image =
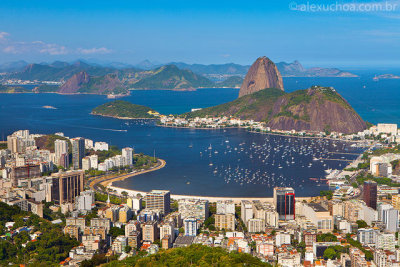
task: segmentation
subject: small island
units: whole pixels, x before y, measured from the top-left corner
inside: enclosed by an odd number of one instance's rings
[[[400,76],[399,76],[392,74],[385,74],[377,76],[376,76],[372,79],[375,81],[379,81],[381,79],[400,79]]]
[[[97,115],[107,117],[111,117],[121,119],[156,119],[159,113],[152,109],[148,107],[140,105],[133,104],[129,102],[121,100],[117,100],[115,101],[109,102],[101,105],[92,110],[91,115]]]

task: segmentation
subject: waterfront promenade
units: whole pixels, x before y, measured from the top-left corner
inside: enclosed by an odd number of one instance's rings
[[[133,172],[121,175],[115,174],[106,175],[95,178],[89,180],[89,186],[91,189],[98,190],[98,186],[101,184],[102,186],[107,187],[116,181],[121,181],[126,179],[132,177],[149,172],[158,170],[166,166],[166,161],[162,159],[157,159],[157,164],[149,169],[135,172]]]

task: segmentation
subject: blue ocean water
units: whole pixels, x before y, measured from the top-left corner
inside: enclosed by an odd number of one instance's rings
[[[316,182],[309,179],[324,176],[324,169],[333,168],[342,168],[346,162],[330,160],[322,161],[312,159],[316,156],[326,158],[354,158],[355,155],[328,153],[329,151],[350,152],[360,152],[355,149],[341,143],[323,142],[313,140],[255,134],[240,129],[214,130],[175,129],[158,127],[151,123],[127,121],[89,115],[90,111],[95,107],[108,101],[105,96],[81,95],[68,96],[53,94],[0,94],[0,133],[3,137],[19,129],[28,129],[35,133],[52,133],[60,131],[71,137],[81,136],[98,141],[104,141],[120,147],[131,146],[138,152],[153,154],[167,161],[167,166],[161,170],[119,182],[118,185],[139,190],[168,189],[177,194],[185,194],[219,196],[237,196],[250,197],[272,196],[272,186],[294,186],[297,196],[308,196],[318,194],[326,185],[317,186]],[[341,93],[364,119],[373,123],[382,122],[400,123],[400,80],[382,80],[374,83],[371,78],[284,78],[286,92],[301,89],[314,85],[333,86]],[[238,89],[223,89],[202,89],[190,92],[162,91],[155,90],[145,91],[132,91],[132,95],[123,99],[136,104],[147,105],[165,114],[176,114],[189,111],[193,108],[203,108],[237,99]],[[44,105],[51,105],[58,109],[44,109]],[[126,128],[127,132],[114,131]]]

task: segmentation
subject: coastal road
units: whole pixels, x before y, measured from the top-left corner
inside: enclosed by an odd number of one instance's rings
[[[117,175],[113,174],[109,175],[105,175],[90,179],[89,182],[89,187],[94,190],[99,191],[99,186],[100,184],[106,187],[112,183],[112,182],[119,181],[142,174],[158,170],[166,166],[166,161],[161,159],[157,159],[157,164],[149,169],[135,172],[127,173],[129,174]]]

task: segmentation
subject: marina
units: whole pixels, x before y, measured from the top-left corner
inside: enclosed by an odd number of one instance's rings
[[[137,177],[114,183],[115,186],[141,191],[148,191],[155,188],[171,190],[172,194],[181,195],[231,197],[272,197],[272,186],[293,186],[297,196],[316,196],[321,191],[333,186],[342,182],[338,179],[324,180],[328,169],[341,170],[367,148],[360,142],[342,141],[312,137],[293,137],[272,133],[255,133],[243,128],[210,129],[204,130],[200,129],[159,127],[154,121],[142,120],[125,120],[89,115],[93,108],[107,101],[105,96],[41,94],[12,94],[3,96],[4,100],[0,120],[5,135],[24,126],[34,132],[43,133],[50,133],[57,129],[69,137],[84,136],[93,140],[102,140],[118,147],[134,147],[135,152],[153,155],[154,151],[156,156],[166,160],[167,164],[163,169]],[[166,91],[132,91],[130,96],[123,98],[130,102],[149,106],[164,114],[177,114],[190,111],[192,107],[205,107],[229,101],[237,97],[238,89],[202,89],[184,94]],[[364,94],[359,94],[357,80],[348,78],[345,83],[339,79],[286,78],[285,82],[290,90],[307,87],[311,83],[320,83],[331,84],[338,88],[368,121],[374,122],[375,112],[371,112],[365,102]],[[386,102],[389,108],[386,112],[392,112],[398,100],[395,96],[393,102]],[[40,107],[50,104],[58,109],[46,109]],[[367,87],[367,92],[372,92],[374,88]],[[356,102],[354,94],[359,95]],[[364,105],[357,105],[360,100]]]

